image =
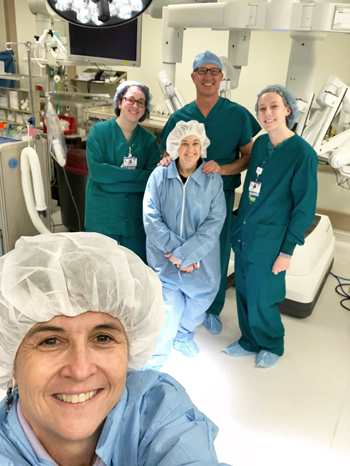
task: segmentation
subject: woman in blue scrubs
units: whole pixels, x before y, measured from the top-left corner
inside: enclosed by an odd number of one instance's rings
[[[157,165],[160,159],[160,153],[156,137],[138,124],[146,119],[150,112],[151,107],[150,102],[152,97],[147,86],[133,81],[127,81],[118,86],[114,99],[114,107],[117,118],[98,123],[92,127],[87,142],[87,160],[89,171],[86,189],[85,214],[85,223],[86,231],[102,233],[114,239],[137,254],[142,260],[146,260],[145,244],[146,240],[142,220],[142,203],[143,195],[149,175]]]
[[[168,167],[158,167],[151,175],[144,195],[144,222],[147,239],[147,262],[157,273],[162,283],[165,308],[165,321],[158,337],[156,350],[147,366],[159,370],[169,355],[172,347],[187,357],[195,357],[200,350],[193,339],[196,328],[204,321],[206,311],[216,296],[220,283],[220,249],[219,238],[226,214],[226,207],[221,176],[217,173],[207,175],[202,171],[206,150],[210,143],[206,136],[204,124],[194,121],[179,121],[167,137],[167,150],[173,161]]]
[[[152,354],[164,316],[162,289],[158,276],[133,253],[110,238],[96,233],[79,232],[23,237],[17,242],[14,250],[0,258],[0,389],[7,389],[7,397],[0,402],[0,466],[36,466],[53,465],[76,466],[173,466],[194,465],[219,466],[213,442],[218,432],[217,427],[193,405],[184,388],[167,374],[138,370]]]
[[[295,247],[304,243],[304,233],[314,219],[316,207],[317,191],[317,155],[310,145],[291,130],[298,115],[297,105],[294,97],[284,86],[274,85],[261,90],[256,105],[257,119],[267,133],[259,137],[254,143],[237,215],[233,222],[231,239],[235,257],[235,281],[238,316],[242,337],[224,351],[231,356],[241,356],[257,354],[257,367],[272,367],[284,353],[284,329],[277,305],[285,298],[285,275],[290,265]]]

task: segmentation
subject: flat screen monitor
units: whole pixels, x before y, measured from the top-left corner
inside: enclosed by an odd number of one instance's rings
[[[102,64],[110,66],[118,65],[139,67],[141,63],[141,41],[142,19],[140,15],[138,18],[127,23],[112,27],[106,28],[92,28],[80,26],[69,23],[66,24],[66,30],[68,54],[68,60],[73,61],[76,65],[97,64]]]

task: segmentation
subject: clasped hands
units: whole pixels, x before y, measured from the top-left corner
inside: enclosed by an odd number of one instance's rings
[[[198,269],[199,267],[197,263],[194,263],[188,266],[183,268],[181,267],[181,263],[182,261],[176,258],[170,253],[163,255],[168,258],[170,262],[177,266],[178,269],[183,272],[190,273],[195,269]]]

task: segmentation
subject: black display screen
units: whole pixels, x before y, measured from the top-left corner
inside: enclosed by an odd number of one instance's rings
[[[140,57],[138,57],[138,44],[141,24],[140,19],[136,19],[124,24],[107,28],[93,28],[80,26],[69,23],[70,56],[78,56],[90,58],[92,62],[94,58],[113,60],[118,60],[136,62],[140,61]]]

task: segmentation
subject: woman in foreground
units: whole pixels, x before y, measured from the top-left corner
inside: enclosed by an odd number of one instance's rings
[[[154,272],[142,263],[136,255],[109,238],[95,233],[65,233],[22,238],[18,241],[15,249],[0,259],[0,388],[8,389],[7,398],[0,403],[0,466],[113,466],[218,465],[213,442],[217,432],[216,426],[192,404],[184,389],[170,376],[152,371],[137,371],[152,354],[164,316],[160,281]]]

